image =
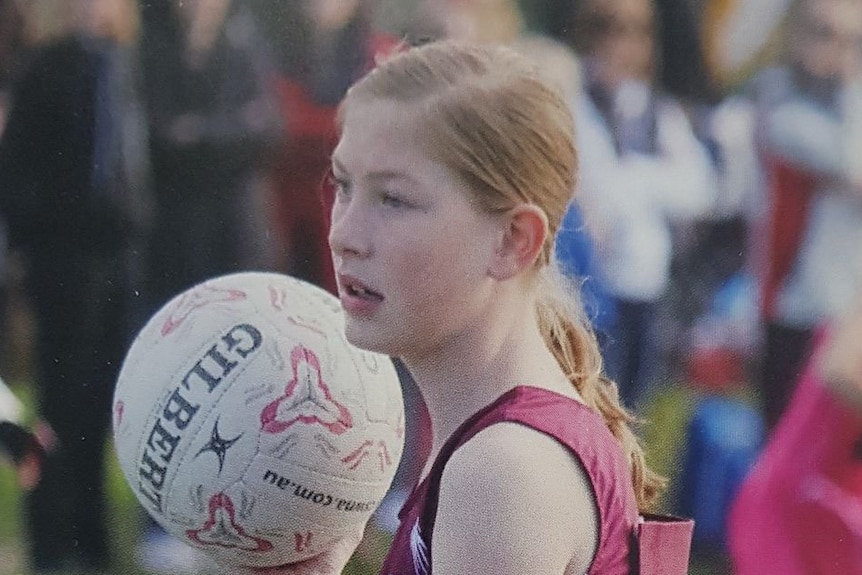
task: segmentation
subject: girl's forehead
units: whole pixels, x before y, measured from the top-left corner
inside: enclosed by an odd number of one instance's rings
[[[413,129],[419,121],[420,106],[418,104],[390,99],[376,98],[362,98],[350,101],[344,108],[343,124],[345,129],[351,123],[353,127],[366,129],[370,128],[399,129]]]
[[[427,147],[421,135],[422,129],[418,115],[409,106],[396,102],[377,101],[367,103],[363,102],[346,108],[341,129],[339,141],[333,157],[346,166],[371,162],[375,164],[399,164],[416,162],[419,158],[427,158]]]
[[[463,184],[449,168],[437,158],[421,125],[412,116],[400,117],[397,111],[387,111],[385,107],[377,107],[374,114],[367,114],[368,109],[356,109],[351,120],[351,113],[346,116],[340,139],[332,155],[332,167],[336,175],[347,178],[353,182],[368,182],[393,181],[410,182],[413,189],[437,188],[442,185],[454,189],[463,189]]]

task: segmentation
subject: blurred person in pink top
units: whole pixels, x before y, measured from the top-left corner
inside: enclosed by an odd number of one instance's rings
[[[822,331],[786,411],[780,420],[764,450],[739,492],[728,518],[728,537],[735,575],[814,575],[862,573],[862,297],[858,297],[854,310]]]

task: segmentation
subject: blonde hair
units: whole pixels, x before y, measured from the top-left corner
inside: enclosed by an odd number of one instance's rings
[[[541,70],[514,50],[493,44],[467,44],[451,40],[435,42],[394,55],[372,71],[350,89],[340,109],[341,118],[354,103],[372,100],[386,100],[416,104],[417,129],[429,154],[463,182],[481,208],[490,212],[505,211],[521,203],[530,203],[546,211],[550,229],[537,262],[540,293],[537,316],[546,343],[587,405],[600,414],[628,457],[639,508],[644,509],[651,503],[664,481],[646,466],[644,454],[632,429],[633,418],[620,403],[615,384],[602,376],[602,363],[596,339],[576,299],[560,287],[551,256],[553,239],[576,186],[577,156],[573,140],[573,122],[570,110],[558,91],[544,81]]]

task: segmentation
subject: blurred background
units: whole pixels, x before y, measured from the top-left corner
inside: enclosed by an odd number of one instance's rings
[[[558,264],[582,289],[582,299],[602,344],[608,373],[617,381],[626,404],[644,420],[641,430],[651,465],[671,480],[657,510],[696,519],[691,573],[722,575],[735,572],[729,547],[735,498],[787,406],[818,329],[845,310],[862,283],[862,168],[862,4],[851,0],[0,0],[0,374],[20,403],[16,422],[39,437],[39,482],[22,479],[20,456],[0,466],[0,575],[28,573],[208,573],[207,561],[170,539],[145,517],[117,469],[108,431],[112,385],[126,346],[143,321],[173,295],[210,276],[251,268],[285,272],[333,290],[321,186],[336,139],[335,108],[349,85],[399,45],[450,37],[509,44],[533,58],[571,101],[581,156],[580,184],[556,242]],[[407,456],[348,573],[376,573],[402,500],[422,466],[415,464],[425,445],[421,401],[403,373],[409,419]]]

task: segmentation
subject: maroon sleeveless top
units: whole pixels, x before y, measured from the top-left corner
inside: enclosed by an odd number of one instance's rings
[[[453,452],[483,429],[500,422],[515,422],[540,431],[556,439],[579,459],[590,480],[598,509],[598,547],[588,573],[594,575],[629,574],[633,568],[636,552],[634,545],[638,513],[630,472],[620,445],[599,415],[576,400],[551,391],[529,386],[520,386],[510,390],[465,421],[445,443],[426,478],[416,486],[399,513],[400,524],[381,570],[381,575],[430,575],[432,571],[431,542],[437,510],[440,483],[443,470]]]

